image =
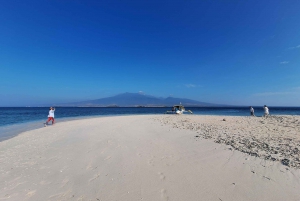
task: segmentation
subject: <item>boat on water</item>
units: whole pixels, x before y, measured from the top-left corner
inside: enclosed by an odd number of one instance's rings
[[[191,114],[193,113],[191,112],[193,111],[189,110],[186,111],[183,105],[179,104],[181,105],[174,105],[172,109],[172,111],[166,111],[165,114],[184,114],[182,113],[187,112]]]

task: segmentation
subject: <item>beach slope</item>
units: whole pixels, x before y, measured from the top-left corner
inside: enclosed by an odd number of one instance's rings
[[[300,200],[300,172],[298,168],[282,164],[281,160],[271,160],[245,153],[223,140],[236,133],[235,143],[239,139],[243,139],[249,137],[249,125],[261,125],[260,118],[245,119],[249,124],[234,122],[240,120],[230,117],[208,116],[145,115],[147,116],[126,116],[95,118],[58,123],[56,125],[25,132],[11,139],[0,142],[0,200],[100,200],[104,201],[115,200],[129,201],[136,200],[150,201],[157,200],[214,200],[218,201],[263,200]],[[272,124],[264,120],[270,129]],[[250,126],[255,133],[255,127]],[[225,130],[227,135],[220,132]],[[262,133],[269,133],[265,129]],[[221,138],[217,141],[219,135]]]

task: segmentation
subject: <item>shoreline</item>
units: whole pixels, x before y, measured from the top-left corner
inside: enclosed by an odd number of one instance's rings
[[[44,121],[38,120],[36,120],[25,122],[12,124],[1,126],[0,127],[0,134],[1,132],[0,138],[0,142],[3,141],[8,140],[17,136],[25,132],[26,132],[38,129],[44,127],[44,123],[48,119],[44,119]],[[128,116],[126,115],[100,115],[98,116],[94,116],[68,117],[57,118],[56,121],[56,125],[58,122],[58,124],[70,121],[87,119],[100,118],[102,118],[114,116]],[[48,126],[52,126],[50,123]]]
[[[19,135],[25,132],[38,129],[44,127],[43,121],[44,122],[48,119],[44,119],[44,121],[39,120],[35,120],[31,121],[18,123],[5,125],[4,126],[0,126],[0,134],[1,132],[0,138],[0,142],[6,140],[10,139]],[[117,114],[115,115],[105,115],[85,116],[81,116],[67,117],[57,118],[56,121],[57,123],[61,123],[69,121],[78,120],[88,119],[99,118],[111,117],[122,116],[130,116],[149,115],[157,115],[155,114]],[[218,115],[212,115],[215,116],[220,116]],[[206,116],[204,115],[199,115],[202,116]],[[164,115],[166,114],[162,114],[160,115]],[[161,114],[156,114],[159,115]],[[53,125],[48,125],[51,126]]]
[[[17,123],[0,126],[0,131],[6,134],[5,135],[6,136],[2,137],[0,135],[0,142],[4,140],[7,140],[17,136],[25,132],[26,132],[45,127],[43,123],[48,119],[44,119],[44,121],[38,120],[34,120],[26,122]],[[56,120],[57,124],[58,124],[70,121],[79,120],[91,119],[98,118],[114,117],[131,116],[161,116],[159,115],[172,116],[176,114],[118,114],[116,115],[103,115],[91,116],[87,116],[77,117],[79,116],[71,117],[67,117],[57,118]],[[188,117],[188,116],[213,117],[221,117],[219,118],[234,117],[240,118],[247,117],[245,118],[250,117],[252,116],[246,116],[224,115],[209,115],[203,114],[205,115],[193,114],[183,114],[183,116]],[[270,117],[283,116],[298,116],[300,117],[299,115],[270,115]],[[4,132],[7,131],[14,134],[10,135],[12,134],[7,134]],[[256,118],[261,118],[264,116],[256,116],[253,118],[258,117]],[[52,126],[50,123],[48,126]]]
[[[245,130],[240,130],[240,135],[245,137],[247,129],[259,122],[263,118],[241,117],[225,117],[226,121],[222,121],[223,117],[209,116],[159,115],[135,115],[133,116],[117,116],[102,118],[83,119],[63,122],[56,125],[29,131],[8,140],[0,142],[0,179],[5,182],[0,183],[0,200],[7,200],[141,200],[147,201],[158,200],[247,200],[299,200],[300,176],[300,170],[282,164],[278,161],[267,160],[237,151],[224,143],[215,143],[213,138],[204,139],[213,133],[218,125],[227,126],[226,132],[233,131],[238,131],[238,125],[243,125]],[[248,120],[251,124],[243,124],[243,120]],[[202,130],[197,130],[198,125],[202,125]],[[270,118],[269,125],[274,126]],[[211,132],[203,132],[210,129]]]

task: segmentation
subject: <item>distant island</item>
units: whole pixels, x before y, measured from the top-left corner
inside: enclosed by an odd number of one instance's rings
[[[173,98],[175,97],[160,98],[152,96],[139,93],[130,93],[126,93],[118,94],[118,95],[110,97],[93,100],[70,103],[58,104],[55,106],[72,107],[169,107],[175,105],[181,104],[187,107],[216,107],[227,106],[225,105],[208,103],[184,98]]]
[[[110,105],[105,106],[107,107],[120,107],[118,105],[114,104]]]

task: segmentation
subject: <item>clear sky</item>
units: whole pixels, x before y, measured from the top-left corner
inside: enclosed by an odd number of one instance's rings
[[[103,98],[126,92],[140,92],[159,97],[175,97],[192,99],[205,102],[238,105],[300,106],[300,0],[294,0],[235,0],[168,1],[158,0],[101,1],[57,0],[11,0],[1,1],[0,8],[0,106],[33,106],[39,104],[53,104]]]

